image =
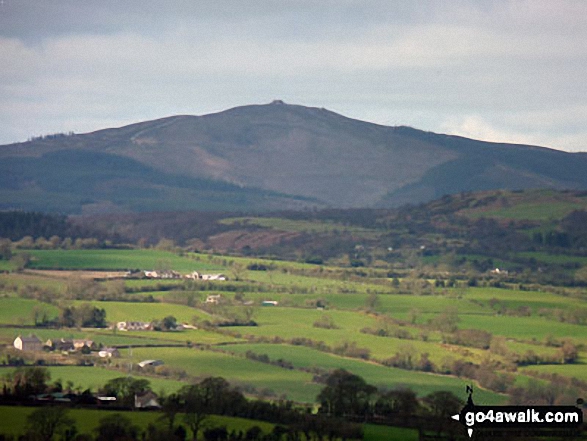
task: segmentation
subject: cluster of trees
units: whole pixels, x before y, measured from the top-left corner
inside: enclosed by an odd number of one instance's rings
[[[420,400],[412,390],[405,388],[390,390],[380,390],[369,384],[362,378],[343,369],[334,370],[328,377],[325,386],[316,399],[320,404],[319,412],[330,416],[350,418],[357,417],[364,421],[374,418],[398,422],[402,425],[410,425],[409,419],[418,416],[434,419],[444,419],[460,411],[464,403],[452,393],[443,391],[433,392]],[[415,419],[412,424],[418,424]]]
[[[106,316],[106,312],[103,308],[98,308],[88,304],[83,304],[77,307],[73,306],[62,308],[58,324],[64,327],[82,327],[103,328],[107,327]]]

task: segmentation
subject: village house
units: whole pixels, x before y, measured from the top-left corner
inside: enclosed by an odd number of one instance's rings
[[[16,349],[23,351],[38,351],[42,350],[43,344],[36,336],[32,335],[33,336],[25,337],[19,336],[14,340],[13,345]]]
[[[47,346],[57,351],[70,351],[74,349],[74,344],[72,339],[65,339],[61,338],[59,339],[49,339],[45,342],[45,346]]]
[[[116,358],[120,357],[120,353],[117,348],[109,347],[111,348],[104,348],[98,352],[98,355],[103,358]]]
[[[91,349],[95,347],[94,341],[93,340],[79,339],[74,339],[73,342],[73,348],[76,350],[80,350],[84,348],[84,346],[89,348]]]
[[[117,329],[121,331],[149,331],[153,329],[152,323],[141,322],[137,321],[124,321],[117,323]]]

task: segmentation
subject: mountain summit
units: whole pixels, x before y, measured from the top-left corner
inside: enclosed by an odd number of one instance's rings
[[[445,194],[492,189],[556,188],[587,189],[587,155],[563,152],[541,147],[486,142],[422,131],[407,127],[388,127],[348,118],[324,109],[287,104],[277,100],[267,105],[250,105],[202,116],[176,116],[78,135],[51,136],[23,143],[0,146],[0,207],[71,213],[110,211],[212,210],[270,210],[313,206],[352,207],[383,207],[427,201]]]

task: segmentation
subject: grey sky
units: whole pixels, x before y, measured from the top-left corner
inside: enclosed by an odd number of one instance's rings
[[[0,143],[18,142],[36,135],[67,131],[84,132],[177,114],[205,114],[240,105],[266,103],[278,98],[290,103],[327,108],[351,117],[388,125],[410,125],[417,128],[487,140],[537,144],[570,151],[587,151],[587,2],[558,0],[415,1],[219,0],[212,1],[6,0],[0,6]]]

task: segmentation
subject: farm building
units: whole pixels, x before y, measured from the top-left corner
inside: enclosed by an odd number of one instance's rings
[[[117,323],[117,329],[121,331],[139,331],[152,330],[153,328],[151,323],[142,322],[136,321],[124,321]]]
[[[120,353],[117,348],[103,348],[102,350],[98,352],[98,355],[103,358],[116,358],[120,357]]]
[[[73,346],[75,350],[80,350],[85,346],[89,348],[91,348],[95,347],[95,344],[93,340],[79,339],[74,339],[73,342]]]
[[[23,351],[38,351],[42,350],[43,345],[41,341],[34,335],[29,337],[23,337],[19,336],[14,340],[13,345],[16,349]]]
[[[211,281],[218,280],[223,281],[227,280],[226,276],[222,274],[202,274],[201,277],[202,280],[206,280]]]
[[[143,368],[147,366],[151,366],[154,367],[163,365],[165,363],[161,360],[145,360],[138,363],[139,368],[140,367]]]
[[[69,351],[74,349],[74,343],[72,339],[66,339],[60,338],[62,339],[50,339],[45,342],[45,346],[47,346],[53,349],[53,350],[62,351]]]

